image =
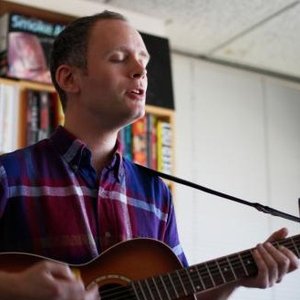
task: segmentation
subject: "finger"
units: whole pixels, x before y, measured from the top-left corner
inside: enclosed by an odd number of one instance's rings
[[[274,232],[266,241],[267,242],[273,242],[277,240],[279,240],[284,238],[288,235],[288,231],[287,228],[283,228],[279,229],[280,230]]]
[[[270,243],[268,248],[267,249],[266,244],[264,245],[260,244],[256,247],[260,255],[263,262],[261,263],[265,265],[262,271],[263,272],[265,272],[265,276],[267,281],[267,287],[273,286],[276,281],[277,281],[278,277],[278,266],[276,261],[273,257],[269,252]]]
[[[300,265],[299,266],[299,261],[296,255],[291,251],[287,248],[283,246],[279,246],[279,251],[285,255],[290,261],[290,263],[289,267],[288,272],[291,272],[297,269]]]
[[[85,299],[85,289],[84,284],[80,281],[74,281],[58,280],[56,286],[56,296],[58,296],[54,299],[66,299],[79,300]]]
[[[272,257],[276,264],[277,270],[277,278],[274,278],[275,282],[280,282],[285,274],[288,272],[290,265],[290,259],[281,251],[277,249],[270,243],[266,243],[264,246],[268,253]]]
[[[258,249],[260,246],[261,245],[257,245],[257,248],[254,249],[252,253],[256,264],[258,269],[258,273],[255,279],[258,288],[267,288],[269,285],[268,269],[260,252]]]
[[[89,288],[86,293],[85,300],[100,300],[101,298],[99,292],[98,286],[95,282],[94,284],[92,284]]]
[[[61,263],[52,262],[48,261],[45,261],[41,263],[41,268],[44,268],[44,270],[47,274],[50,277],[54,278],[58,278],[66,280],[74,280],[75,278],[75,276],[71,270],[68,265]]]

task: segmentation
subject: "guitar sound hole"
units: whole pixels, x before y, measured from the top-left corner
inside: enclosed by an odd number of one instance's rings
[[[105,300],[122,299],[135,299],[135,296],[132,290],[128,286],[124,286],[116,284],[105,284],[107,285],[100,286],[98,290],[101,297],[101,300]]]
[[[115,291],[117,291],[121,286],[117,284],[105,284],[107,285],[100,286],[98,290],[100,295],[102,296],[103,294],[105,297],[105,294],[112,293]]]

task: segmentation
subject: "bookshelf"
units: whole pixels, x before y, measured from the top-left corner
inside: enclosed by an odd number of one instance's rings
[[[14,135],[14,141],[11,145],[11,150],[8,146],[4,151],[0,148],[0,152],[5,152],[26,146],[28,141],[27,136],[28,134],[26,129],[28,126],[28,95],[29,91],[41,93],[45,92],[56,95],[54,87],[50,84],[42,83],[21,79],[0,77],[0,97],[2,94],[2,101],[12,101],[9,99],[3,99],[3,92],[1,95],[1,87],[10,87],[15,90],[14,95],[18,94],[18,100],[14,99],[15,108],[12,107],[10,113],[14,123],[14,129],[6,128],[6,134],[3,130],[3,125],[0,129],[0,145],[1,147],[1,136]],[[22,14],[27,16],[41,19],[48,22],[66,24],[73,20],[75,17],[21,4],[4,0],[1,0],[0,7],[0,15],[7,12],[12,12]],[[171,154],[169,158],[170,165],[171,167],[169,173],[173,173],[175,165],[174,146],[174,109],[150,105],[146,105],[146,114],[149,115],[154,116],[156,123],[167,123],[170,129],[169,141],[168,141]],[[60,107],[56,107],[56,125],[63,123],[63,114]],[[56,101],[56,106],[60,106],[57,96],[55,100],[50,101]],[[150,129],[156,133],[157,127]],[[0,114],[0,124],[1,122],[1,112]],[[11,127],[9,124],[5,127]],[[149,166],[157,169],[155,166]],[[159,138],[155,137],[156,141]]]
[[[1,132],[0,141],[0,153],[9,152],[28,145],[31,143],[27,143],[27,133],[29,105],[29,92],[44,93],[51,95],[51,98],[48,103],[53,105],[55,109],[51,111],[55,114],[52,126],[56,126],[63,123],[63,115],[56,92],[53,86],[49,84],[44,84],[22,80],[14,80],[0,77],[0,108],[2,115],[0,112],[0,128]],[[7,142],[5,142],[9,137],[13,139]],[[50,110],[45,113],[50,114]],[[40,111],[36,112],[40,114]],[[46,125],[50,127],[50,124]]]

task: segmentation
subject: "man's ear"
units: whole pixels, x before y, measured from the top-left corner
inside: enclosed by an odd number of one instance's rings
[[[72,66],[68,66],[70,65],[63,64],[58,67],[56,71],[56,80],[59,86],[67,93],[76,93],[80,90],[79,86],[78,77],[77,78],[76,69]]]

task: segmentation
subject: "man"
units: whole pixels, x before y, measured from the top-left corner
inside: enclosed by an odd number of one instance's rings
[[[144,115],[147,84],[147,66],[149,55],[140,35],[120,14],[105,12],[98,15],[77,20],[60,34],[54,45],[51,66],[52,79],[61,99],[65,112],[65,125],[57,130],[52,137],[28,148],[3,156],[0,161],[0,251],[24,251],[37,253],[68,262],[77,263],[87,261],[118,242],[137,237],[149,237],[163,241],[171,247],[185,266],[186,261],[179,242],[171,197],[168,190],[161,180],[134,164],[122,158],[118,151],[117,134],[121,128]],[[75,278],[67,265],[50,262],[41,262],[19,273],[8,273],[3,269],[0,274],[0,299],[99,299],[97,285],[86,291],[81,281]],[[259,270],[258,275],[199,295],[199,299],[226,299],[238,286],[267,287],[281,280],[286,273],[297,268],[298,261],[295,255],[285,248],[276,249],[269,243],[257,246],[253,254]],[[283,230],[273,234],[270,240],[284,237],[287,233]]]

